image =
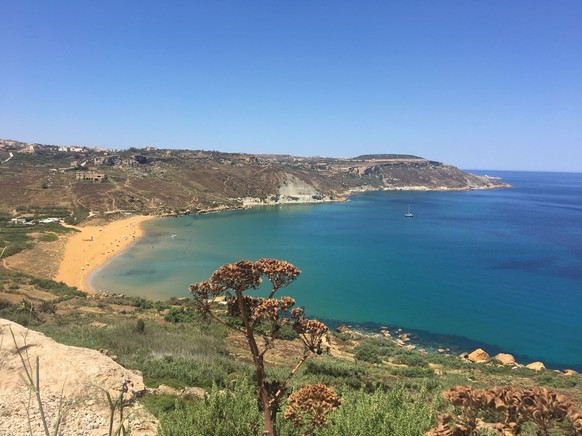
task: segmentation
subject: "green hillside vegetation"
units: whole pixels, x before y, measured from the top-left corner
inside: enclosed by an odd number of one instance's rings
[[[21,251],[32,247],[37,242],[53,242],[58,240],[58,236],[76,231],[75,229],[64,227],[58,223],[42,224],[37,224],[39,219],[56,216],[37,211],[21,215],[26,215],[28,220],[37,222],[32,225],[25,225],[15,224],[10,222],[10,216],[4,215],[0,215],[0,253],[4,253],[0,257],[8,257]],[[65,212],[68,219],[70,216],[69,212]],[[48,213],[53,212],[51,209]]]
[[[150,392],[139,400],[160,419],[159,435],[204,435],[261,434],[263,416],[256,403],[252,360],[241,336],[233,333],[219,323],[205,321],[196,312],[191,299],[156,302],[134,297],[104,296],[89,298],[74,288],[48,280],[39,280],[24,274],[0,269],[0,316],[30,326],[65,344],[91,348],[105,352],[125,367],[141,371]],[[475,364],[464,361],[455,356],[405,350],[385,337],[363,337],[357,334],[332,332],[332,353],[310,358],[290,381],[289,392],[294,392],[304,385],[322,383],[333,388],[341,400],[341,406],[328,416],[329,426],[315,432],[322,435],[422,435],[436,424],[439,414],[460,412],[441,396],[450,387],[461,385],[482,389],[494,386],[512,385],[527,388],[543,386],[562,393],[580,406],[582,402],[582,376],[569,376],[549,370],[536,372],[522,367],[517,369],[492,363]],[[266,367],[268,380],[282,379],[294,365],[302,345],[291,332],[287,332],[267,356]],[[287,420],[280,418],[278,423],[281,436],[301,434]],[[569,423],[556,424],[551,434],[569,434]],[[533,423],[525,423],[521,434],[534,435],[538,429]],[[207,394],[201,399],[193,387],[203,388]],[[480,416],[491,419],[485,410]]]

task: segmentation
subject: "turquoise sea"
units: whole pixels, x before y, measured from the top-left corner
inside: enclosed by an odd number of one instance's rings
[[[311,205],[276,206],[208,215],[162,219],[146,222],[146,236],[92,275],[91,284],[96,289],[160,299],[189,296],[187,289],[190,283],[206,279],[222,264],[239,260],[272,257],[288,260],[302,270],[302,274],[293,285],[280,291],[296,298],[309,314],[333,325],[341,322],[373,329],[382,326],[403,329],[414,334],[417,341],[424,345],[443,345],[455,351],[470,351],[479,345],[491,354],[505,352],[514,354],[522,363],[541,359],[548,367],[582,369],[582,174],[490,171],[473,172],[498,176],[512,185],[511,189],[458,192],[376,192],[353,195],[348,202]],[[409,206],[415,215],[412,219],[403,217]]]

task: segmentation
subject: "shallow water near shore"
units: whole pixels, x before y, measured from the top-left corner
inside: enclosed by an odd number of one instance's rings
[[[187,289],[190,283],[206,279],[222,264],[239,260],[272,257],[288,260],[304,271],[295,283],[279,293],[295,297],[311,316],[348,323],[397,326],[414,331],[422,339],[458,349],[479,344],[491,353],[505,351],[523,359],[542,360],[549,367],[582,369],[582,174],[487,171],[513,185],[512,189],[459,192],[376,192],[353,195],[349,202],[268,207],[209,215],[159,219],[144,223],[145,236],[126,251],[95,272],[90,280],[94,289],[158,299],[189,296]],[[403,217],[410,204],[414,218]]]

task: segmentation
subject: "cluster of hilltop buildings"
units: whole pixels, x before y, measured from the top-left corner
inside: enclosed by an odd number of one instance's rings
[[[106,173],[102,171],[98,171],[96,167],[103,166],[137,166],[148,162],[148,157],[140,155],[135,155],[127,157],[115,155],[93,156],[80,160],[76,160],[71,162],[69,167],[57,168],[53,168],[48,171],[55,173],[61,173],[75,171],[75,180],[96,183],[102,183],[107,181],[108,177]],[[70,149],[75,147],[62,147]]]
[[[147,163],[149,159],[145,156],[139,155],[127,156],[129,157],[114,155],[106,155],[102,156],[93,156],[81,162],[74,162],[76,168],[83,167],[89,169],[85,170],[77,170],[75,174],[75,180],[96,183],[102,183],[108,181],[108,175],[101,171],[98,171],[95,167],[107,165],[108,166],[128,166],[132,167]]]
[[[46,218],[35,220],[31,220],[29,221],[25,218],[12,218],[10,221],[11,224],[22,225],[46,224],[56,223],[60,223],[62,220],[61,218],[49,217],[51,218]]]

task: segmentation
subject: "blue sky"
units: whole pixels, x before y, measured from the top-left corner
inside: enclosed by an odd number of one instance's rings
[[[145,146],[346,157],[367,153],[412,153],[465,168],[582,171],[582,0],[406,0],[360,1],[328,0],[260,1],[248,0],[166,1],[4,0],[0,5],[0,58],[0,137],[47,144],[101,146],[120,148]]]

